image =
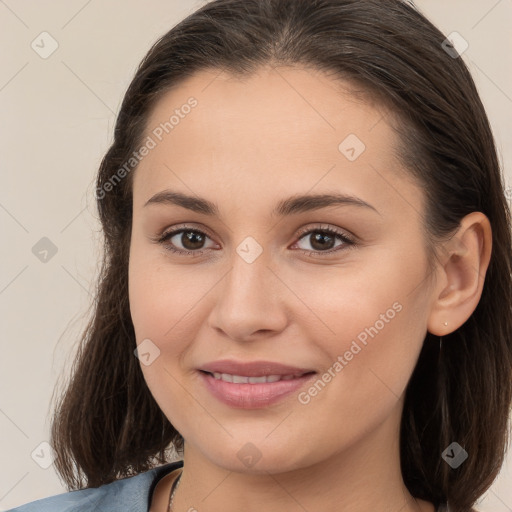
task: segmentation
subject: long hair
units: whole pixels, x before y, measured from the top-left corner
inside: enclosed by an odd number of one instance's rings
[[[97,177],[97,205],[104,235],[104,252],[92,314],[81,341],[68,386],[57,403],[50,438],[57,456],[55,466],[69,489],[97,486],[147,470],[165,461],[168,447],[183,450],[183,438],[162,413],[145,383],[138,360],[132,353],[136,345],[128,298],[128,261],[132,216],[132,181],[136,166],[128,173],[125,164],[142,143],[150,110],[161,96],[198,70],[219,69],[246,76],[265,64],[309,66],[358,85],[361,90],[388,107],[401,120],[399,158],[426,193],[426,212],[423,221],[432,266],[438,242],[455,232],[464,216],[474,211],[484,212],[492,225],[492,253],[481,298],[470,318],[454,332],[444,337],[440,355],[438,338],[427,332],[419,359],[407,387],[401,423],[400,450],[402,477],[412,496],[438,504],[448,501],[454,512],[466,510],[491,486],[504,460],[509,433],[508,419],[512,400],[512,270],[511,213],[505,197],[504,181],[488,119],[466,64],[443,43],[446,37],[413,6],[400,0],[215,0],[204,5],[161,37],[146,54],[126,92],[116,123],[113,143],[102,160]],[[454,470],[442,459],[442,453],[454,440],[468,452],[468,459]]]

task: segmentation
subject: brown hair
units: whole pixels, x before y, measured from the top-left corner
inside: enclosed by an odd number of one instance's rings
[[[69,489],[98,486],[140,472],[166,461],[166,447],[183,450],[183,440],[158,407],[145,382],[137,359],[133,353],[136,344],[128,297],[128,261],[132,214],[132,174],[112,186],[106,185],[142,143],[149,112],[161,96],[199,69],[223,69],[235,74],[248,74],[265,64],[310,66],[356,84],[390,106],[401,120],[399,158],[424,189],[427,202],[424,222],[430,256],[435,256],[437,243],[453,234],[464,215],[481,210],[492,225],[492,253],[481,300],[468,320],[456,331],[444,337],[440,361],[438,339],[428,332],[406,392],[400,435],[401,467],[404,481],[412,495],[438,505],[448,500],[453,512],[466,511],[489,488],[502,465],[509,434],[508,420],[512,398],[512,270],[511,213],[504,194],[504,183],[489,122],[467,66],[441,47],[446,37],[412,6],[400,0],[215,0],[198,9],[158,40],[142,61],[124,97],[115,128],[114,141],[101,163],[97,179],[97,203],[106,241],[93,313],[82,338],[69,385],[56,406],[51,442],[57,454],[56,467]],[[453,470],[440,455],[455,440],[470,454],[466,462]]]

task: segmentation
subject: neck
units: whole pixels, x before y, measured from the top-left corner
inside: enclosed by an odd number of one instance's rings
[[[192,445],[186,444],[184,454],[184,469],[179,488],[175,495],[173,509],[177,511],[226,512],[244,511],[253,512],[264,510],[268,512],[319,510],[326,512],[366,512],[370,510],[399,510],[403,512],[435,512],[432,504],[415,498],[409,493],[403,481],[400,469],[399,434],[399,414],[390,417],[370,433],[364,434],[345,450],[312,463],[305,462],[304,467],[280,472],[277,467],[264,467],[258,463],[254,468],[241,473],[239,468],[223,467],[208,459]]]

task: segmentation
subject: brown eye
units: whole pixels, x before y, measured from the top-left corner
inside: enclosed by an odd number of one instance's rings
[[[299,240],[306,240],[311,248],[301,248],[305,253],[318,255],[322,253],[325,253],[329,254],[355,245],[355,241],[343,233],[332,228],[317,228],[315,229],[310,229],[305,232],[303,232]],[[336,240],[341,241],[336,245]]]
[[[321,251],[325,249],[333,249],[336,238],[329,233],[315,232],[308,235],[310,244],[313,250],[319,250]]]
[[[319,256],[325,254],[327,255],[356,245],[356,242],[345,234],[333,228],[327,227],[325,228],[316,228],[303,231],[298,242],[294,245],[298,245],[300,241],[305,240],[309,243],[310,248],[299,247],[305,254]],[[216,245],[205,246],[206,242],[211,239],[207,234],[200,230],[184,227],[182,227],[163,234],[160,238],[154,240],[163,245],[166,249],[179,255],[194,256],[199,256]],[[335,244],[338,239],[339,243]]]
[[[184,249],[189,250],[196,250],[201,248],[204,243],[205,239],[205,235],[196,231],[182,231],[181,234],[181,238],[179,238],[180,243],[184,246]]]
[[[160,243],[167,249],[178,254],[191,255],[198,255],[203,253],[205,248],[204,245],[209,236],[199,230],[187,228],[183,228],[165,233],[158,241]]]

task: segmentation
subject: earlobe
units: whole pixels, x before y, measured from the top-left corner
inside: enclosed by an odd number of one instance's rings
[[[492,250],[492,230],[488,218],[481,212],[472,212],[463,218],[457,231],[442,247],[438,261],[438,271],[441,275],[438,281],[438,286],[433,289],[430,315],[427,326],[429,332],[435,335],[442,336],[454,331],[466,322],[476,308],[481,296]]]

